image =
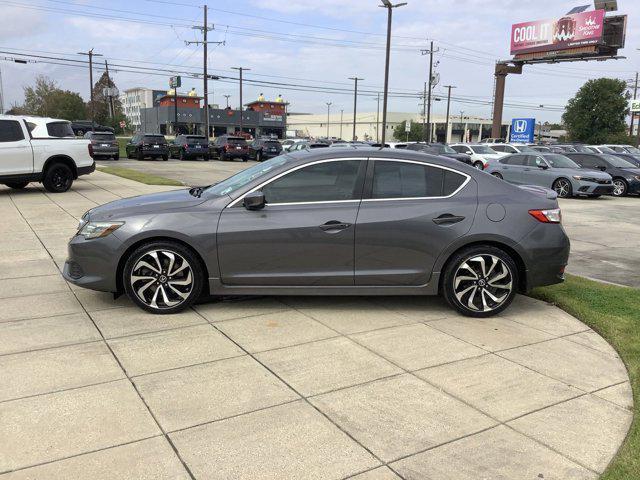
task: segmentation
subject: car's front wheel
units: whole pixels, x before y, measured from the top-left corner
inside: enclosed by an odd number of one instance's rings
[[[555,181],[552,186],[553,189],[557,194],[559,198],[567,198],[573,196],[572,186],[571,182],[564,178],[560,178]]]
[[[454,255],[450,260],[444,272],[442,287],[442,291],[447,302],[455,309],[464,315],[474,317],[486,317],[498,314],[506,308],[513,300],[517,292],[518,278],[518,272],[514,260],[504,251],[496,247],[480,245],[464,249]]]
[[[613,181],[613,196],[620,197],[624,196],[626,195],[628,190],[628,186],[625,180],[620,178],[614,178]]]
[[[128,297],[141,308],[155,314],[169,314],[179,312],[189,307],[201,294],[203,283],[203,269],[197,256],[189,249],[178,243],[159,241],[145,244],[134,251],[127,260],[123,272],[123,284]]]

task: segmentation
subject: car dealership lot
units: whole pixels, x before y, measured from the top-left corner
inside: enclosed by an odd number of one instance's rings
[[[521,296],[502,316],[475,320],[458,316],[438,299],[417,297],[339,298],[239,298],[201,304],[181,315],[157,317],[138,310],[126,299],[71,287],[58,274],[66,256],[66,243],[84,210],[113,199],[165,189],[98,173],[78,180],[67,194],[50,195],[34,185],[17,193],[0,186],[0,247],[4,253],[0,273],[0,411],[0,437],[10,439],[0,451],[0,473],[12,471],[6,478],[189,478],[188,469],[195,478],[344,478],[369,471],[358,478],[407,478],[477,478],[484,476],[515,478],[595,478],[606,466],[626,434],[631,418],[631,397],[626,370],[611,347],[586,326],[556,308]],[[198,180],[194,184],[212,183],[247,164],[226,162],[163,162],[162,168],[175,168]],[[566,218],[586,212],[595,223],[608,201],[563,201]]]

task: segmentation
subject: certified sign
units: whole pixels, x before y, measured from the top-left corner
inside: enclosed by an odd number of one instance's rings
[[[513,119],[512,122],[510,134],[510,142],[515,143],[530,143],[534,141],[535,129],[535,119],[531,118],[521,118],[519,119]]]
[[[631,113],[636,113],[640,112],[640,99],[636,100],[630,100],[629,104],[629,108]]]

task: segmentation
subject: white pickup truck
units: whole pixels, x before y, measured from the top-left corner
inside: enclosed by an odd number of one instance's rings
[[[78,176],[88,174],[95,170],[95,163],[92,154],[90,141],[86,139],[76,139],[68,121],[48,118],[6,115],[0,115],[0,183],[15,189],[22,189],[32,182],[41,182],[47,191],[57,193],[67,191]]]

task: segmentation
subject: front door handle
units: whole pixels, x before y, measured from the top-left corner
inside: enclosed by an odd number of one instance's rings
[[[340,221],[334,220],[330,221],[329,221],[324,224],[319,226],[320,229],[326,232],[338,231],[346,229],[350,227],[352,225],[349,223],[345,223]]]
[[[463,216],[457,216],[450,214],[443,214],[436,218],[432,219],[435,224],[440,225],[445,225],[457,223],[464,220],[466,218]]]

